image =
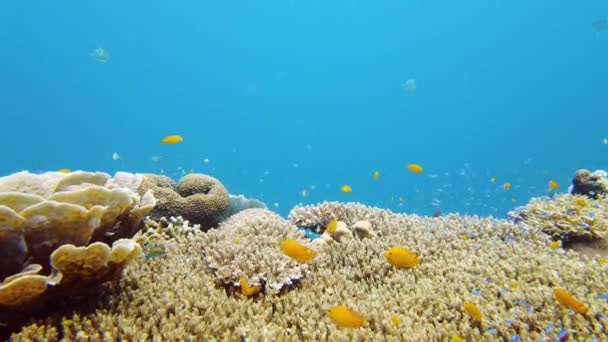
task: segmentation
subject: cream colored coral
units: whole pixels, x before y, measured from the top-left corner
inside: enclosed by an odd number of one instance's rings
[[[65,275],[64,282],[80,276],[80,281],[86,281],[94,278],[99,280],[120,271],[131,257],[125,255],[126,251],[136,254],[138,246],[129,240],[117,240],[122,237],[131,237],[138,228],[142,220],[154,206],[155,200],[150,192],[140,197],[135,191],[142,179],[140,174],[117,173],[115,177],[100,172],[94,173],[78,171],[66,175],[56,172],[34,174],[23,172],[0,178],[0,279],[5,289],[14,288],[13,282],[26,283],[36,291],[24,292],[22,299],[14,298],[6,301],[12,303],[28,302],[34,298],[33,294],[46,288],[41,275],[19,272],[22,268],[38,264],[43,265],[45,272],[59,272],[44,281],[56,284]],[[73,262],[69,268],[61,261],[77,252],[65,254],[70,245],[77,249],[92,242],[96,242],[79,255],[86,259]],[[93,250],[98,252],[96,257],[107,265],[91,264]],[[116,241],[115,250],[102,243]],[[49,256],[58,258],[54,266]],[[73,271],[81,267],[80,273]]]
[[[376,235],[373,231],[371,223],[368,221],[362,220],[355,222],[355,223],[352,228],[352,229],[356,236],[360,239],[368,238],[372,238],[376,237]]]
[[[267,294],[276,293],[284,287],[303,277],[308,265],[299,263],[286,256],[279,248],[279,241],[289,238],[297,240],[303,244],[307,244],[304,234],[277,215],[265,209],[254,208],[242,211],[230,217],[217,228],[209,231],[203,238],[207,239],[209,246],[205,251],[207,263],[217,276],[219,283],[225,284],[238,285],[240,277],[245,277],[252,286],[264,286]]]
[[[538,229],[500,220],[452,215],[436,218],[401,215],[356,204],[331,203],[299,210],[299,214],[312,222],[325,222],[328,216],[316,217],[315,213],[340,213],[343,220],[351,225],[360,220],[368,220],[379,237],[372,239],[342,241],[339,248],[327,248],[311,265],[297,286],[286,289],[276,296],[261,295],[253,299],[235,294],[216,284],[217,272],[209,269],[203,254],[233,241],[234,234],[207,235],[194,231],[181,240],[168,240],[166,257],[149,260],[138,259],[139,265],[126,274],[116,286],[105,285],[105,297],[95,311],[70,309],[47,320],[42,319],[29,323],[13,336],[16,341],[34,338],[50,340],[76,340],[80,335],[92,340],[173,340],[332,341],[447,341],[453,333],[468,341],[486,341],[509,340],[518,334],[522,341],[557,340],[562,326],[571,337],[580,340],[605,339],[606,321],[602,317],[608,309],[608,303],[598,296],[606,291],[607,267],[594,259],[582,258],[571,252],[546,247],[548,237]],[[359,329],[339,329],[325,314],[333,305],[344,305],[365,315],[370,323]],[[386,262],[382,254],[394,244],[405,247],[419,254],[420,266],[410,269],[396,269]],[[556,286],[562,287],[591,309],[588,318],[572,313],[555,301],[552,288]],[[473,323],[463,309],[463,301],[475,302],[485,317],[482,326]],[[403,322],[398,329],[391,321],[392,315],[397,315]],[[74,321],[68,328],[61,326],[61,316]],[[276,217],[277,225],[287,225]]]
[[[608,198],[591,199],[583,195],[560,194],[552,197],[534,198],[524,207],[521,207],[509,213],[509,216],[516,221],[541,230],[556,239],[574,240],[579,239],[606,239],[608,236]]]
[[[122,269],[122,266],[132,260],[141,253],[141,246],[137,243],[130,239],[119,239],[113,243],[112,249],[106,244],[99,242],[94,243],[84,247],[77,247],[71,244],[63,245],[54,251],[50,258],[52,268],[61,273],[64,279],[63,283],[72,281],[85,282],[93,280],[103,281],[108,279],[110,275],[118,269]]]

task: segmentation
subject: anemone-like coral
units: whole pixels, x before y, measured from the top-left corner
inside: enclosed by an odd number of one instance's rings
[[[608,195],[608,175],[606,171],[602,170],[598,170],[591,172],[585,169],[581,169],[576,171],[575,175],[572,181],[572,186],[570,190],[571,194],[585,195],[591,198],[596,198]]]
[[[215,227],[224,216],[228,209],[229,205],[229,196],[227,191],[220,181],[215,178],[201,174],[189,174],[183,177],[177,185],[169,178],[165,176],[146,174],[138,190],[140,194],[149,190],[153,191],[154,195],[157,199],[157,204],[150,216],[155,219],[159,219],[162,217],[182,217],[192,223],[201,225],[202,229],[206,230],[210,228]]]
[[[12,310],[28,311],[27,306],[36,301],[41,301],[61,291],[75,291],[92,283],[98,283],[114,278],[140,250],[140,246],[129,238],[137,231],[143,218],[154,206],[154,196],[149,192],[140,197],[135,191],[141,180],[141,175],[118,172],[114,177],[104,173],[92,173],[79,171],[68,174],[53,172],[38,174],[23,172],[0,178],[0,270],[0,312],[6,313]],[[113,243],[111,248],[105,243]]]
[[[378,237],[371,239],[350,239],[320,253],[296,286],[277,295],[263,294],[249,299],[217,285],[217,271],[210,268],[205,256],[212,250],[235,242],[235,234],[217,232],[211,237],[197,229],[166,241],[166,255],[160,258],[138,259],[139,266],[123,276],[117,285],[106,284],[104,295],[81,311],[74,308],[32,322],[13,335],[14,340],[41,339],[139,340],[154,339],[164,340],[355,341],[449,340],[454,334],[467,341],[526,340],[560,340],[564,334],[573,339],[581,340],[604,339],[607,330],[605,291],[608,266],[596,259],[580,257],[573,252],[548,247],[549,237],[538,229],[506,221],[454,215],[432,218],[396,214],[355,204],[326,203],[318,206],[298,208],[298,214],[311,222],[323,222],[329,217],[315,215],[322,212],[343,220],[350,225],[362,220],[370,221]],[[365,316],[367,322],[358,329],[339,328],[327,315],[328,309],[341,304]],[[396,269],[385,260],[384,253],[393,246],[401,246],[417,253],[420,265],[407,269]],[[556,299],[553,288],[562,288],[585,307],[585,314],[576,313]],[[465,302],[479,310],[483,323],[471,316],[465,308]],[[280,226],[290,226],[278,219],[260,219],[251,219],[259,229],[263,222],[275,222]],[[250,231],[245,220],[241,219],[228,229]],[[395,316],[402,324],[395,324]],[[242,253],[253,253],[243,248]]]

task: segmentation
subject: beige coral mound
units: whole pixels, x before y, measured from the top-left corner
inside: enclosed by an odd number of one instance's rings
[[[221,182],[215,178],[202,174],[189,174],[183,177],[177,185],[169,178],[165,176],[146,174],[143,181],[139,187],[140,194],[151,189],[157,199],[157,204],[150,216],[156,219],[163,217],[181,217],[195,224],[200,224],[204,230],[217,226],[224,214],[228,210],[229,202],[229,197],[228,192]]]
[[[91,282],[102,282],[119,273],[124,267],[140,250],[140,245],[129,239],[138,229],[142,220],[154,206],[154,198],[150,192],[140,196],[134,191],[141,181],[141,175],[118,172],[114,177],[100,172],[93,173],[79,171],[68,174],[53,172],[38,174],[22,172],[0,178],[0,310],[5,310],[9,307],[18,307],[25,310],[25,306],[47,292],[49,285],[55,291],[58,287],[83,286]],[[114,242],[112,249],[105,243]]]
[[[259,209],[255,208],[242,211],[232,216],[225,221],[216,229],[209,230],[204,237],[208,245],[205,251],[207,264],[215,272],[218,283],[238,286],[240,277],[245,277],[251,286],[261,286],[265,289],[267,294],[276,294],[284,287],[292,284],[303,277],[308,265],[299,263],[286,256],[279,248],[280,241],[287,238],[296,240],[305,245],[307,244],[305,234],[276,214],[266,209]]]
[[[505,221],[453,215],[431,218],[397,214],[356,204],[328,203],[299,209],[297,214],[312,224],[336,217],[350,225],[362,220],[369,221],[379,235],[375,238],[353,239],[334,244],[322,253],[310,264],[305,277],[294,287],[277,295],[261,294],[250,299],[216,284],[217,272],[209,268],[205,256],[210,250],[233,242],[234,234],[217,234],[212,237],[195,230],[180,238],[166,241],[166,256],[137,261],[140,265],[124,276],[116,286],[105,285],[105,295],[99,302],[89,304],[88,309],[68,311],[32,322],[12,337],[16,340],[37,339],[141,340],[310,341],[447,341],[454,334],[468,341],[509,341],[517,335],[522,341],[557,340],[562,328],[570,338],[580,340],[605,339],[607,302],[599,296],[606,291],[608,267],[594,259],[579,257],[572,252],[548,248],[549,238],[539,230]],[[364,315],[368,322],[358,329],[339,328],[326,314],[330,307],[343,305]],[[393,268],[384,257],[384,252],[394,246],[401,246],[416,253],[421,261],[417,267],[406,269]],[[589,312],[585,317],[561,305],[554,297],[553,287],[564,288],[587,308]],[[475,323],[463,308],[464,301],[476,304],[483,317],[483,324]],[[240,220],[232,229],[246,229],[247,222]],[[402,322],[398,327],[391,321],[394,315]],[[288,225],[276,218],[277,226]]]
[[[526,206],[518,208],[508,214],[512,219],[540,229],[547,234],[557,239],[562,239],[567,241],[584,239],[599,240],[608,238],[608,198],[591,199],[583,195],[560,194],[552,197],[533,198]]]

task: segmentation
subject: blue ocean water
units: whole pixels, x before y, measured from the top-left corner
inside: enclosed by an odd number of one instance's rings
[[[564,193],[576,168],[608,168],[608,145],[602,143],[608,132],[608,32],[596,32],[591,23],[608,15],[608,2],[596,0],[586,2],[501,0],[459,2],[409,1],[308,0],[252,1],[129,1],[65,2],[8,0],[0,2],[0,99],[2,152],[1,175],[25,169],[33,171],[72,169],[162,173],[177,179],[190,169],[219,178],[232,193],[258,198],[285,216],[296,203],[316,203],[326,200],[357,201],[398,211],[430,215],[435,211],[502,216],[531,197],[545,195],[549,179],[558,180]],[[181,134],[185,141],[177,145],[162,145],[159,138],[171,134]],[[112,58],[102,64],[89,55],[96,48],[105,48]],[[424,167],[423,174],[412,174],[404,166],[416,162]],[[406,92],[402,83],[415,79],[416,90]],[[347,195],[339,190],[345,183],[354,189]],[[381,171],[378,182],[372,181],[375,170]],[[513,183],[509,191],[501,189],[506,181]],[[114,151],[122,158],[112,160]]]

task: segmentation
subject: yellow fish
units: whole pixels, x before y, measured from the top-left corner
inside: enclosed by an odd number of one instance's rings
[[[423,172],[423,168],[418,164],[408,164],[407,167],[408,170],[414,173],[419,174]]]
[[[399,197],[399,201],[400,203],[404,203],[404,198],[403,197]]]
[[[284,254],[301,263],[303,263],[311,260],[318,254],[315,251],[304,246],[295,240],[291,239],[283,239],[280,243],[280,248]]]
[[[511,280],[510,282],[510,286],[513,288],[519,288],[520,286],[519,282],[518,282],[515,280]]]
[[[466,342],[464,338],[463,338],[458,335],[454,334],[450,336],[452,342]]]
[[[588,203],[586,199],[584,198],[578,198],[575,200],[575,204],[580,207],[582,208],[587,206]]]
[[[511,185],[511,183],[509,182],[507,182],[503,184],[503,188],[505,191],[510,189]]]
[[[344,185],[341,187],[341,191],[345,193],[350,193],[352,192],[352,188],[348,185]]]
[[[483,319],[482,313],[481,312],[477,305],[471,302],[465,301],[463,306],[468,315],[470,316],[473,321],[479,322],[481,323]]]
[[[302,190],[301,194],[303,198],[304,197],[307,197],[308,195],[308,194],[307,190]]]
[[[378,170],[377,169],[374,173],[373,178],[374,181],[378,181],[379,177],[380,174]]]
[[[160,141],[165,144],[177,144],[182,142],[184,138],[179,135],[170,135],[162,138]]]
[[[388,262],[392,265],[398,268],[411,268],[419,265],[419,261],[418,257],[415,253],[408,250],[402,247],[394,246],[385,252],[384,255]]]
[[[608,263],[608,258],[602,257],[598,257],[598,259],[597,259],[599,264],[603,265],[607,263]]]
[[[561,245],[561,241],[557,240],[555,241],[551,241],[549,244],[550,249],[554,249],[552,250],[558,249]]]
[[[396,328],[399,328],[401,324],[401,321],[399,317],[395,314],[391,317],[391,320],[393,324]]]
[[[333,234],[336,230],[337,226],[337,221],[334,217],[334,219],[328,223],[326,227],[326,231]]]
[[[557,190],[560,186],[560,185],[557,181],[553,180],[550,180],[548,183],[549,188],[548,186],[547,192],[552,192],[550,191]]]
[[[462,234],[461,236],[461,240],[466,241],[469,239],[468,235],[466,234]]]
[[[451,342],[466,342],[465,339],[455,334],[454,334],[449,338],[453,341]]]
[[[515,198],[513,198],[511,199],[512,203],[516,203],[517,201],[517,199]]]
[[[338,326],[344,328],[358,328],[362,326],[366,323],[366,318],[361,314],[357,312],[351,310],[344,305],[341,305],[330,308],[326,315]]]
[[[253,286],[249,286],[247,281],[245,277],[241,277],[239,282],[241,287],[241,294],[247,297],[249,297],[259,293],[262,289],[259,287]]]
[[[57,172],[64,174],[72,173],[71,172],[71,170],[66,168],[61,168],[63,169],[59,169]]]
[[[586,307],[583,303],[577,300],[565,290],[561,288],[554,288],[554,293],[556,298],[560,303],[562,305],[569,308],[578,313],[585,315],[588,309]]]
[[[491,177],[490,182],[491,180],[492,185],[493,184],[496,182],[496,178],[495,177]]]

